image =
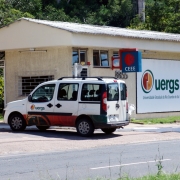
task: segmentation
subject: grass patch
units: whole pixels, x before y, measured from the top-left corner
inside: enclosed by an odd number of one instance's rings
[[[127,176],[116,179],[119,180],[180,180],[180,173],[176,173],[178,174],[168,174],[152,175],[145,176],[138,178],[131,178]],[[94,180],[109,180],[111,179],[103,178],[97,178]],[[89,179],[87,180],[91,180],[93,179]]]
[[[129,180],[180,180],[180,174],[162,174],[160,175],[153,175],[145,176],[141,178],[131,179],[126,179]]]
[[[171,116],[173,117],[158,118],[153,118],[149,119],[151,118],[138,120],[134,119],[131,119],[131,122],[134,123],[150,124],[162,124],[173,123],[180,122],[180,116]]]

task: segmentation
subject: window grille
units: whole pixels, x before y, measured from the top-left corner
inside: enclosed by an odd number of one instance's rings
[[[49,81],[54,79],[54,76],[52,75],[48,75],[50,76],[33,76],[25,77],[21,77],[21,85],[22,86],[18,87],[22,89],[19,89],[19,93],[21,91],[22,93],[21,94],[22,96],[26,96],[30,94],[33,89],[40,84],[44,82]]]

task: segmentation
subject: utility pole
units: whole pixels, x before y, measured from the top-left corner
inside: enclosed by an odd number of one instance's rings
[[[145,0],[137,0],[138,2],[138,13],[142,19],[143,22],[145,22]]]

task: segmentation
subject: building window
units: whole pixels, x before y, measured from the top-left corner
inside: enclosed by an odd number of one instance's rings
[[[113,57],[116,58],[118,58],[113,61],[113,66],[115,67],[119,67],[120,66],[119,62],[120,64],[119,53],[117,52],[113,52]]]
[[[33,89],[34,91],[34,88],[40,84],[40,83],[52,80],[54,79],[54,76],[50,75],[51,76],[37,76],[23,77],[21,78],[22,82],[21,91],[22,92],[21,95],[26,96],[30,94]]]
[[[102,67],[109,67],[108,55],[108,51],[98,50],[94,50],[93,53],[93,62],[94,68],[95,66]]]
[[[78,49],[79,50],[73,50],[72,55],[72,65],[74,65],[74,63],[78,63],[82,65],[86,65],[87,59],[86,61],[87,57],[87,51],[86,50],[82,50]]]

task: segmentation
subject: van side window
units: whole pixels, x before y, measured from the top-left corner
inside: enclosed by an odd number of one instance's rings
[[[122,83],[120,83],[120,90],[121,96],[121,100],[126,100],[126,84]]]
[[[47,102],[52,100],[54,93],[55,88],[55,84],[46,84],[48,85],[44,85],[38,88],[32,95],[32,102]]]
[[[101,95],[101,85],[99,84],[85,84],[87,83],[83,84],[82,89],[81,96],[81,100],[84,101],[100,101],[101,97],[100,99]]]
[[[78,90],[79,84],[75,83],[61,83],[59,86],[57,97],[57,100],[62,101],[62,100],[65,101],[75,101],[77,100]]]
[[[119,92],[118,83],[111,83],[107,85],[107,100],[110,101],[118,101],[119,99]]]

